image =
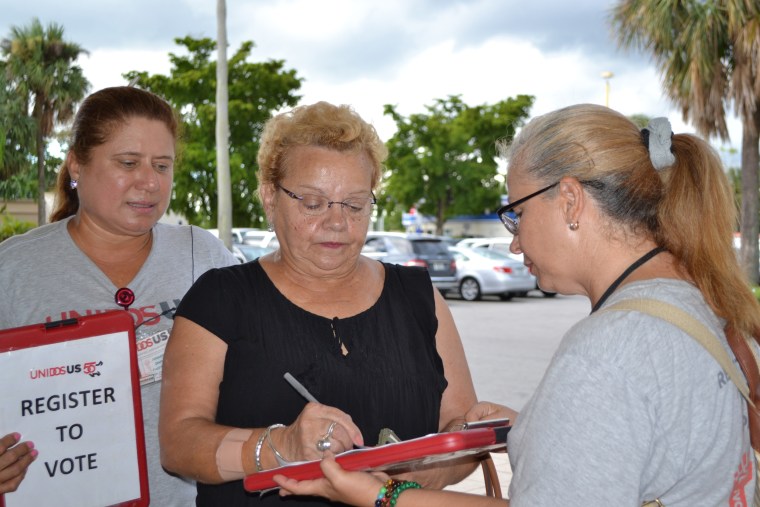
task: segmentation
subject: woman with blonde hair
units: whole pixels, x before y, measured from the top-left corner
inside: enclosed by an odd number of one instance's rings
[[[543,290],[588,296],[593,312],[575,325],[564,337],[536,392],[517,418],[507,443],[513,473],[509,493],[511,507],[570,505],[599,506],[639,506],[646,502],[667,507],[749,505],[755,490],[756,465],[747,424],[747,406],[740,393],[711,354],[688,333],[662,317],[615,306],[645,299],[673,314],[684,313],[706,328],[730,355],[726,334],[760,338],[760,308],[740,270],[731,245],[736,206],[717,154],[706,142],[690,134],[673,134],[667,119],[657,118],[641,131],[623,115],[599,105],[574,105],[534,118],[506,149],[510,203],[497,212],[514,239],[510,250],[521,254]],[[299,482],[279,476],[282,494],[318,494],[357,506],[399,507],[503,505],[504,501],[448,492],[434,492],[356,472],[345,472],[332,460],[324,460],[325,479]],[[496,416],[505,408],[482,402],[467,413],[468,421]]]
[[[246,494],[241,479],[247,474],[292,462],[319,459],[327,452],[342,452],[356,445],[374,445],[383,427],[405,440],[446,429],[476,402],[475,394],[460,339],[448,307],[423,268],[386,264],[361,256],[386,150],[373,128],[348,107],[321,102],[278,115],[266,124],[258,157],[260,192],[267,218],[277,236],[280,249],[240,266],[211,271],[194,285],[180,305],[167,349],[160,429],[163,462],[166,469],[198,479],[198,505],[282,505],[277,495]],[[475,465],[414,472],[411,477],[434,488],[462,479]],[[319,402],[308,402],[283,377],[288,372]],[[334,505],[324,499],[288,499],[288,505]]]

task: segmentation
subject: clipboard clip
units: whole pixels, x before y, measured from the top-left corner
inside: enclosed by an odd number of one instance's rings
[[[62,327],[70,326],[79,324],[77,318],[70,318],[49,322],[44,323],[44,329],[47,330],[54,329]]]
[[[377,445],[380,446],[388,444],[397,443],[401,442],[401,439],[391,429],[387,428],[382,428],[379,434],[378,441]]]

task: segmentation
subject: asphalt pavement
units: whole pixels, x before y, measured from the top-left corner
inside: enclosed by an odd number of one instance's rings
[[[577,322],[590,313],[590,304],[584,296],[557,296],[553,298],[544,298],[539,291],[532,291],[527,298],[515,298],[510,301],[502,301],[496,298],[473,302],[464,301],[454,296],[447,300],[461,337],[470,368],[478,399],[491,401],[508,406],[519,411],[526,403],[538,385],[563,335]],[[447,489],[477,494],[485,494],[482,470],[478,468],[471,476]],[[506,499],[511,473],[507,453],[492,453],[499,477],[503,494]]]

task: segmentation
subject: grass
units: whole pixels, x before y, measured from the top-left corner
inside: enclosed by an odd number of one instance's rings
[[[760,301],[760,286],[754,286],[753,285],[752,290],[756,298]]]

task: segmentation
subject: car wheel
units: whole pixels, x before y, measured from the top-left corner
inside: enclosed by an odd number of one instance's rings
[[[526,297],[528,296],[528,292],[526,291],[522,291],[512,294],[516,297]]]
[[[473,301],[480,300],[481,296],[481,290],[478,281],[473,278],[467,277],[462,280],[459,287],[460,294],[463,299],[467,301]]]
[[[500,300],[505,301],[510,301],[513,297],[514,295],[511,293],[501,293],[503,294],[499,294],[499,296]]]

